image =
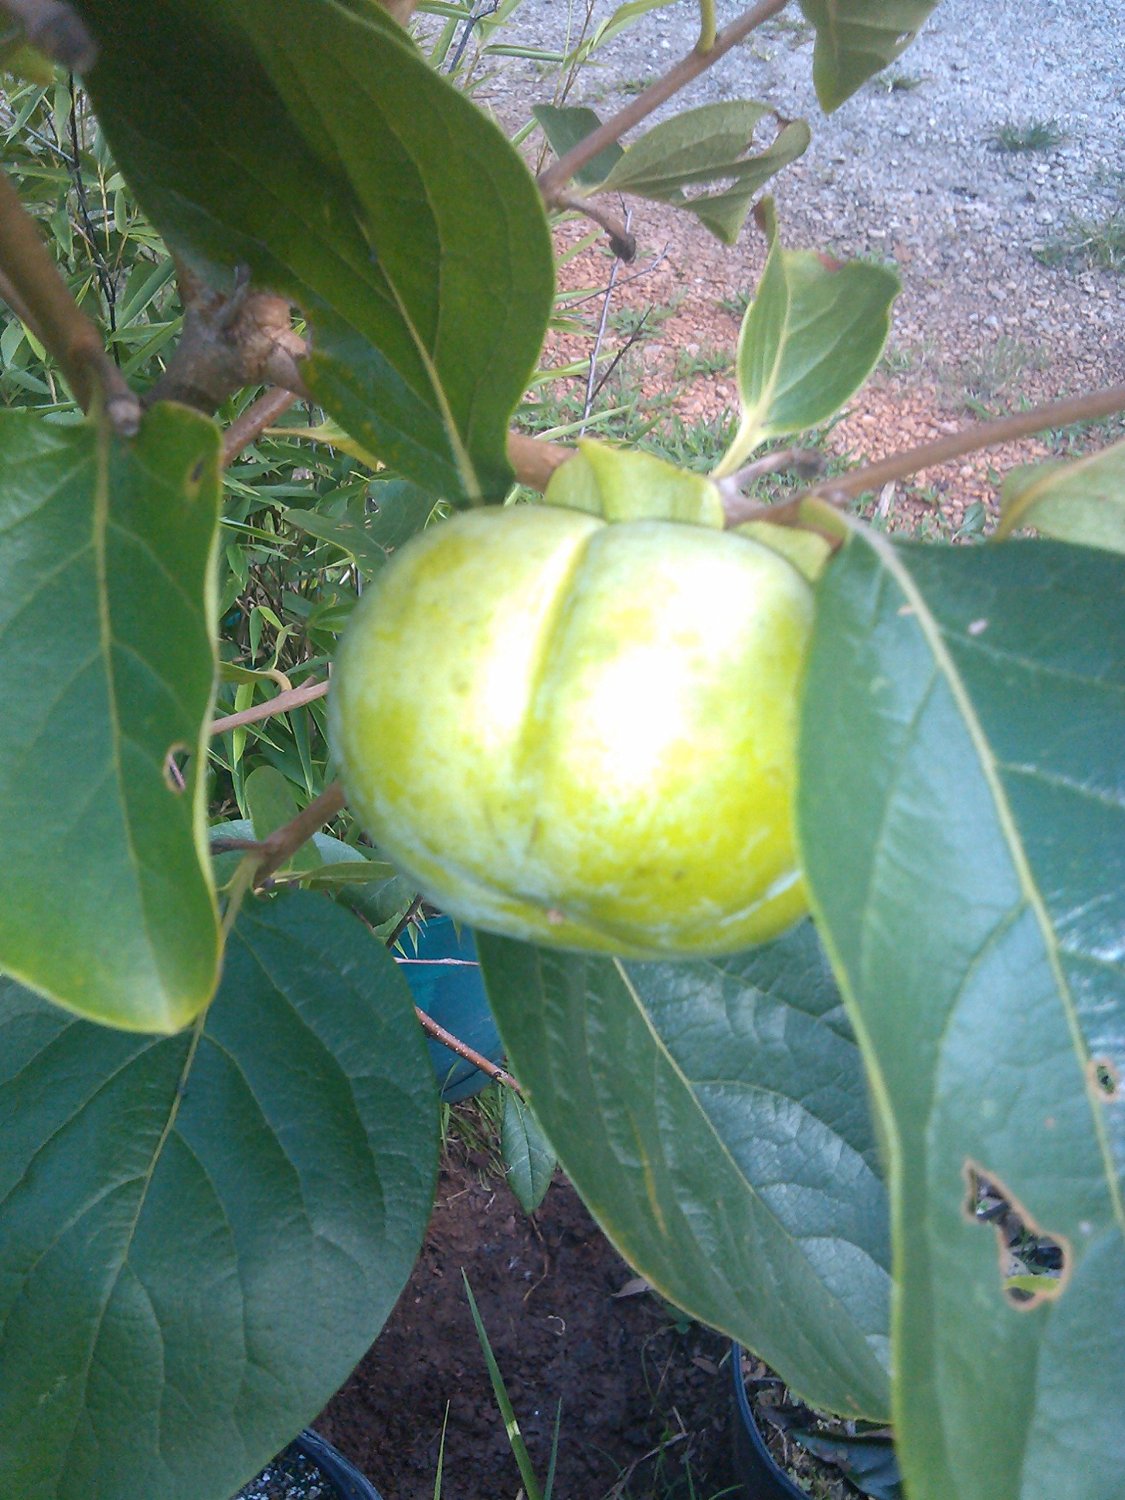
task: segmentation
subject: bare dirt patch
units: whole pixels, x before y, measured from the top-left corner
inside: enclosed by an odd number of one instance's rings
[[[444,1500],[484,1500],[517,1494],[519,1479],[470,1316],[460,1272],[466,1271],[541,1483],[546,1475],[557,1410],[561,1402],[555,1494],[561,1500],[673,1500],[712,1496],[730,1482],[726,1347],[719,1335],[678,1318],[649,1294],[629,1295],[634,1275],[601,1234],[569,1184],[559,1177],[533,1219],[525,1216],[504,1184],[483,1173],[481,1157],[443,1169],[429,1234],[413,1274],[380,1338],[317,1422],[317,1429],[368,1474],[389,1500],[432,1500],[445,1411]]]

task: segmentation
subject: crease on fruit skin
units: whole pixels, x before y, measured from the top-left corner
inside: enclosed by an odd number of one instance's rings
[[[525,680],[525,707],[517,741],[509,754],[509,765],[514,780],[531,780],[529,764],[537,748],[534,741],[541,724],[538,706],[545,682],[555,665],[563,633],[560,627],[566,616],[572,612],[576,583],[587,561],[590,545],[607,523],[599,522],[598,526],[577,539],[577,544],[570,538],[566,539],[571,551],[570,564],[563,576],[555,580],[555,591],[551,607],[540,625],[534,663],[531,672]],[[542,821],[537,812],[532,820],[525,852],[531,853],[542,827]],[[535,776],[534,781],[538,783],[542,776]]]

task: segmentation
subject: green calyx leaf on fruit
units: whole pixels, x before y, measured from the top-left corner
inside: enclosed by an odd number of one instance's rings
[[[721,492],[710,479],[680,468],[651,454],[617,448],[591,439],[580,440],[577,453],[556,469],[543,496],[545,504],[587,513],[610,522],[649,520],[684,522],[721,530],[725,523]]]
[[[330,738],[349,800],[374,840],[436,905],[474,926],[550,946],[648,958],[732,952],[776,938],[807,910],[793,827],[797,702],[814,606],[806,578],[775,551],[716,527],[653,519],[613,522],[571,507],[522,505],[474,510],[430,528],[397,554],[364,594],[338,652],[329,707]],[[647,471],[648,460],[590,445],[578,459],[595,472],[604,458],[616,478]]]

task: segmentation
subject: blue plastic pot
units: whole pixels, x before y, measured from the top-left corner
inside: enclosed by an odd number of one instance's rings
[[[503,1054],[500,1039],[486,999],[477,952],[471,932],[463,927],[458,931],[450,917],[440,916],[428,920],[419,932],[416,953],[406,939],[403,954],[396,954],[418,1007],[459,1040],[493,1062],[499,1062]],[[489,1082],[488,1076],[433,1038],[427,1038],[431,1056],[444,1101],[452,1103],[480,1092]]]
[[[381,1496],[372,1484],[355,1466],[315,1432],[307,1428],[294,1441],[293,1446],[315,1465],[335,1487],[341,1500],[381,1500]]]

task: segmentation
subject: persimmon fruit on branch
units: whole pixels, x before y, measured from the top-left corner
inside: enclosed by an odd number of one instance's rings
[[[341,646],[330,705],[334,744],[350,801],[379,843],[438,905],[465,921],[529,941],[643,957],[735,951],[777,936],[808,909],[792,830],[798,686],[812,618],[812,592],[795,566],[762,544],[732,533],[662,520],[607,522],[590,514],[546,505],[469,512],[414,539],[365,595]]]

